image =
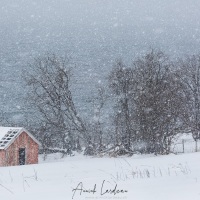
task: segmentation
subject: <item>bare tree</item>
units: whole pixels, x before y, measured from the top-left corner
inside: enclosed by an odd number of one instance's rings
[[[180,116],[182,108],[181,109],[182,101],[182,95],[180,91],[180,86],[178,83],[172,70],[173,66],[169,59],[161,52],[155,52],[153,49],[151,52],[146,54],[144,57],[140,58],[134,62],[133,66],[134,70],[134,93],[135,113],[135,118],[141,140],[141,141],[146,143],[146,147],[145,152],[149,152],[166,154],[170,152],[170,148],[172,140],[177,133],[181,126]]]
[[[72,76],[70,59],[60,57],[53,54],[47,54],[46,56],[37,58],[35,59],[34,63],[30,64],[30,71],[26,73],[25,78],[30,91],[29,96],[29,100],[36,109],[38,113],[45,125],[46,126],[50,127],[51,131],[57,135],[57,141],[60,141],[59,147],[64,149],[68,149],[68,153],[70,154],[72,149],[74,149],[74,141],[77,141],[77,137],[78,135],[88,141],[85,124],[80,116],[77,112],[73,99],[70,87],[71,79]]]
[[[89,102],[90,100],[92,111],[93,109],[92,114],[88,124],[88,128],[87,130],[89,135],[91,139],[91,141],[90,145],[86,146],[85,153],[85,154],[90,155],[99,155],[102,151],[106,149],[106,140],[108,139],[106,134],[106,130],[105,119],[106,121],[105,114],[106,116],[105,109],[106,111],[105,107],[107,103],[108,97],[108,96],[106,93],[106,89],[102,86],[97,85],[97,92],[98,93],[93,96],[91,96]]]
[[[98,153],[102,152],[105,148],[105,123],[103,119],[105,116],[104,109],[108,99],[108,95],[106,93],[106,89],[103,87],[98,87],[97,90],[98,90],[98,94],[97,95],[95,99],[94,97],[94,103],[93,101],[94,109],[94,116],[92,124],[93,130],[94,140],[94,144],[96,144],[96,149],[97,153]]]
[[[134,132],[133,127],[132,115],[133,113],[133,105],[131,101],[133,93],[133,70],[125,65],[122,61],[117,61],[114,66],[109,76],[109,85],[111,89],[112,96],[114,104],[114,120],[113,120],[115,127],[115,134],[116,142],[115,146],[119,146],[118,153],[119,154],[124,154],[128,153],[128,154],[132,153],[131,148],[131,143]]]
[[[178,77],[182,85],[182,90],[184,94],[185,100],[185,109],[186,109],[184,117],[185,121],[189,128],[192,133],[193,137],[197,145],[197,140],[199,140],[200,138],[200,55],[194,55],[192,56],[180,61],[179,64],[180,69],[177,73],[177,77]],[[197,151],[197,147],[196,145],[196,149]]]

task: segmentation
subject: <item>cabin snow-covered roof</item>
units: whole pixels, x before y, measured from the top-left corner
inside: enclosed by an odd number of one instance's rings
[[[0,127],[0,149],[5,149],[9,147],[14,141],[23,131],[27,133],[39,146],[40,144],[40,142],[31,134],[22,127]]]

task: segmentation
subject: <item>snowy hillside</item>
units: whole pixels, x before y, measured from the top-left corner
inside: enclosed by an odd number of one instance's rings
[[[69,200],[73,198],[78,200],[91,199],[124,199],[131,200],[135,199],[140,200],[180,200],[196,200],[200,199],[200,194],[199,190],[200,186],[200,153],[195,153],[191,154],[162,156],[135,156],[128,158],[100,158],[84,157],[79,155],[58,160],[59,154],[51,155],[45,163],[41,159],[40,164],[36,165],[0,168],[0,194],[1,199],[18,200],[33,200],[37,199],[48,200]],[[80,196],[80,190],[82,186],[84,190],[96,190],[89,193],[83,192]],[[80,189],[72,192],[75,188]],[[117,193],[118,189],[122,193]],[[117,185],[117,189],[113,191]]]
[[[0,84],[1,88],[0,93],[1,110],[8,112],[15,122],[28,112],[24,106],[23,100],[24,94],[24,88],[22,84],[22,69],[28,70],[27,63],[40,54],[49,51],[61,54],[70,54],[77,63],[77,67],[74,71],[76,78],[76,90],[75,94],[76,100],[84,110],[85,103],[94,89],[95,85],[101,81],[103,83],[108,72],[114,60],[120,57],[130,62],[135,57],[146,51],[151,47],[158,48],[165,51],[172,56],[190,54],[199,52],[200,37],[200,15],[199,10],[200,4],[198,0],[170,0],[166,1],[160,0],[153,0],[149,1],[145,0],[87,0],[83,1],[79,0],[33,0],[29,1],[23,0],[2,0],[0,3],[0,44],[1,48],[0,55]]]

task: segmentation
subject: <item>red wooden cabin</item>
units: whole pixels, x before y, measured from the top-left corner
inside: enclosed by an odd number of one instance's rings
[[[21,127],[0,127],[0,166],[14,166],[18,165],[37,164],[38,162],[38,152],[40,143],[33,135],[23,128]]]

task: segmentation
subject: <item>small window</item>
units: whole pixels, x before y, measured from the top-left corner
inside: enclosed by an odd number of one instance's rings
[[[20,148],[19,151],[19,164],[21,165],[25,165],[26,161],[26,155],[25,148]]]

